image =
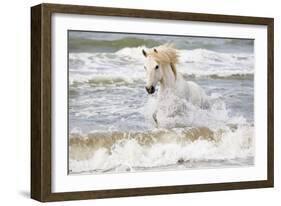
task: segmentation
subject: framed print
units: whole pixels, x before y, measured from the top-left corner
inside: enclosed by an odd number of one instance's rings
[[[268,18],[129,9],[49,4],[41,4],[31,8],[31,197],[42,202],[53,201],[180,193],[242,189],[273,187],[274,172],[273,115],[274,104],[273,89],[273,18]]]

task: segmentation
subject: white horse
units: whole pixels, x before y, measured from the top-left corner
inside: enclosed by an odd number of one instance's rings
[[[158,93],[158,97],[159,97],[168,90],[172,92],[181,98],[184,98],[195,106],[197,106],[204,109],[209,107],[209,103],[208,98],[204,91],[200,86],[195,83],[191,81],[185,81],[182,76],[177,70],[176,66],[178,62],[178,51],[170,45],[165,44],[148,50],[142,50],[143,55],[146,57],[145,60],[144,68],[146,71],[146,84],[145,88],[148,93],[153,94],[159,81],[160,85],[160,89]],[[158,125],[157,116],[157,109],[153,115],[154,120]]]

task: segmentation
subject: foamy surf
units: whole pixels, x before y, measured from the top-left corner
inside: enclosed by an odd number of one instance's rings
[[[82,82],[91,84],[93,82],[97,85],[115,84],[117,85],[121,83],[132,84],[136,81],[143,82],[144,73],[143,64],[143,58],[141,55],[140,51],[148,48],[141,46],[143,47],[129,48],[124,48],[114,53],[69,53],[70,63],[70,72],[73,73],[70,77],[70,84]],[[181,72],[186,78],[190,78],[231,79],[238,79],[253,78],[254,61],[254,57],[252,54],[244,53],[223,53],[211,51],[204,49],[196,49],[194,50],[178,50],[181,54],[179,68]]]
[[[69,56],[69,174],[86,174],[153,171],[185,169],[216,168],[250,166],[254,164],[254,102],[253,98],[254,88],[254,64],[253,41],[247,40],[162,36],[147,35],[92,33],[80,33],[70,35]],[[160,103],[157,97],[158,87],[155,95],[148,96],[144,88],[145,80],[144,58],[141,51],[171,41],[179,51],[180,57],[177,67],[178,72],[182,74],[183,81],[193,81],[202,87],[209,99],[210,103],[209,107],[203,109],[194,105],[172,92],[164,95]],[[157,125],[152,116],[157,109]]]
[[[244,166],[253,164],[253,127],[246,126],[235,129],[231,128],[213,131],[206,127],[196,128],[157,129],[152,131],[131,133],[115,132],[97,132],[85,135],[72,134],[69,143],[69,149],[70,161],[69,163],[70,173],[77,174],[93,172],[124,172],[129,171],[133,172],[152,169],[154,170],[173,165],[182,168],[197,168],[217,166]]]
[[[96,130],[85,133],[81,131],[73,129],[70,134],[69,145],[69,174],[107,173],[114,172],[130,172],[185,168],[210,168],[224,166],[246,166],[253,165],[254,161],[253,150],[254,130],[254,126],[246,120],[243,116],[231,115],[222,98],[219,94],[214,93],[209,97],[212,104],[209,109],[202,109],[193,105],[184,99],[179,97],[168,92],[164,94],[164,100],[158,107],[158,114],[159,122],[156,126],[151,114],[155,111],[158,99],[154,96],[149,97],[147,102],[138,110],[141,115],[145,117],[145,124],[150,126],[146,129],[142,129],[138,131],[120,131],[108,128],[108,130]],[[95,116],[94,112],[90,113]]]

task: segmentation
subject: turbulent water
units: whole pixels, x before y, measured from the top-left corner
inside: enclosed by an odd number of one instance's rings
[[[235,166],[249,166],[254,164],[254,65],[253,40],[211,38],[184,37],[83,32],[70,31],[69,36],[69,174],[116,172],[198,168],[217,168]],[[149,96],[144,89],[145,81],[144,58],[140,49],[156,46],[167,42],[172,43],[179,49],[180,55],[179,71],[183,76],[184,81],[194,81],[204,89],[210,100],[211,106],[207,109],[201,109],[193,105],[184,98],[180,98],[169,92],[161,103],[157,104],[157,93]],[[157,117],[160,123],[157,127],[151,116],[157,107],[158,111]],[[180,111],[174,116],[174,111]]]

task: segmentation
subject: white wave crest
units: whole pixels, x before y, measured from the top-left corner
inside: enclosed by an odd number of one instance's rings
[[[208,164],[203,167],[214,167],[230,165],[243,165],[239,160],[240,158],[245,159],[253,157],[253,127],[241,127],[234,131],[229,129],[221,133],[221,140],[217,142],[200,139],[184,144],[179,144],[176,138],[164,143],[157,143],[150,146],[144,146],[134,139],[125,139],[118,142],[112,146],[110,151],[105,148],[98,149],[89,159],[81,160],[70,159],[69,166],[72,174],[73,173],[109,172],[117,172],[136,171],[155,168],[159,170],[168,165],[174,165],[172,169],[181,168],[199,168],[204,165],[203,162],[213,162],[217,165]],[[246,165],[253,164],[252,160],[244,164]]]
[[[116,74],[118,77],[122,77],[127,80],[130,78],[137,78],[141,81],[145,76],[145,72],[143,68],[144,60],[141,50],[146,49],[143,45],[142,47],[124,48],[114,53],[69,53],[70,69],[71,74],[70,77],[70,82],[77,81],[81,82],[82,78],[88,80],[90,75],[92,80],[96,75],[99,79],[101,75],[111,77]],[[245,75],[253,75],[254,71],[254,58],[253,54],[243,53],[221,53],[203,49],[197,49],[193,50],[179,50],[180,58],[180,63],[178,66],[178,70],[185,75],[197,77],[209,77],[213,78],[228,77],[234,76],[234,78],[245,78]]]

